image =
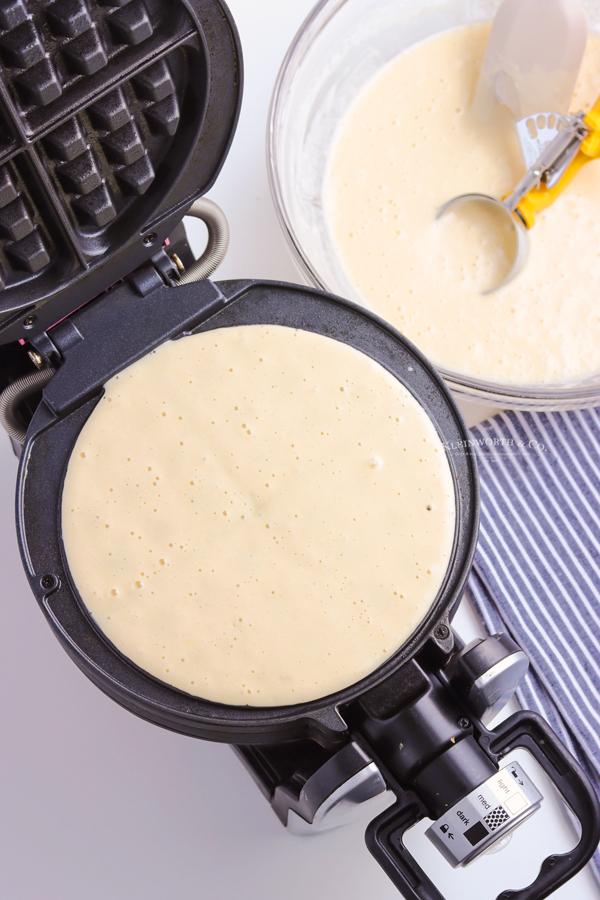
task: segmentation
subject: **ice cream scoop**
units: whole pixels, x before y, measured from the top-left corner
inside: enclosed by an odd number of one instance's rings
[[[526,264],[528,253],[528,231],[535,223],[536,214],[548,208],[565,190],[584,165],[600,157],[600,96],[588,113],[580,112],[576,116],[565,118],[563,126],[554,139],[509,195],[501,200],[482,194],[466,194],[453,198],[441,207],[437,214],[437,219],[461,204],[482,204],[492,209],[514,229],[516,238],[514,258],[506,275],[499,284],[486,290],[485,294],[497,290],[514,279]],[[554,182],[554,175],[562,169],[563,173],[558,182]],[[565,169],[565,159],[570,160]]]

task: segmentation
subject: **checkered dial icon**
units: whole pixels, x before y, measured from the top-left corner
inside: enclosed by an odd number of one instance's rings
[[[499,827],[511,817],[501,804],[486,816],[483,821],[485,822],[491,832],[495,831]]]

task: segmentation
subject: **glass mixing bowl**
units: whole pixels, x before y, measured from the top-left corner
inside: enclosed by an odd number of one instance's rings
[[[270,111],[268,137],[268,158],[269,178],[278,216],[300,270],[312,285],[365,305],[338,260],[325,218],[322,199],[326,165],[338,124],[365,84],[381,68],[408,47],[453,27],[492,20],[501,0],[326,0],[322,0],[307,18],[288,51],[276,83]],[[452,390],[461,397],[500,407],[549,410],[587,407],[600,404],[600,374],[580,383],[548,386],[496,384],[437,367]],[[600,0],[584,0],[590,31],[600,34]]]

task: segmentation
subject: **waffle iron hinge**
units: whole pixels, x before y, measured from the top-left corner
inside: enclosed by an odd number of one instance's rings
[[[227,300],[215,284],[207,280],[172,288],[154,264],[148,263],[51,330],[50,334],[35,340],[35,348],[50,361],[48,350],[59,354],[62,361],[44,393],[44,404],[55,418],[62,418],[99,393],[108,380],[165,342],[191,332],[227,304]],[[164,254],[171,269],[174,265]],[[46,338],[51,341],[55,351],[47,343]]]
[[[31,338],[29,354],[38,367],[44,366],[56,369],[63,361],[65,355],[74,346],[84,339],[73,320],[76,316],[71,316]],[[129,274],[126,279],[134,286],[138,294],[144,297],[153,291],[166,285],[172,287],[177,284],[177,272],[173,262],[163,248],[152,259]],[[93,298],[94,302],[103,302],[107,295],[117,290],[120,282]]]
[[[93,303],[110,303],[110,295],[119,291],[123,284],[122,279],[80,307],[80,311],[61,320],[49,329],[32,335],[29,341],[23,345],[16,342],[3,346],[0,355],[0,395],[8,388],[12,391],[8,416],[15,427],[7,426],[0,409],[0,421],[9,432],[15,454],[19,456],[24,438],[16,435],[24,435],[42,399],[42,393],[73,348],[84,341],[84,335],[76,323],[87,306]],[[181,254],[186,260],[191,257],[183,226],[179,226],[177,238],[182,238],[174,245],[172,241],[168,242],[168,253],[165,247],[154,255],[151,260],[134,270],[126,279],[135,290],[136,294],[145,298],[159,288],[174,288],[178,281],[178,269]]]

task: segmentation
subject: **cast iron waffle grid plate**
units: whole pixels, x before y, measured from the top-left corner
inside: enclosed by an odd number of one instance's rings
[[[90,283],[87,300],[141,263],[139,246],[119,264],[118,258],[131,240],[140,245],[149,229],[155,232],[176,207],[185,207],[210,187],[227,152],[240,105],[239,44],[226,8],[214,0],[4,0],[0,4],[0,343],[31,335],[21,333],[25,320],[39,322],[39,303],[109,260],[102,279]],[[76,298],[53,311],[35,330],[52,324],[81,303],[81,289]],[[164,237],[159,233],[146,247]]]

